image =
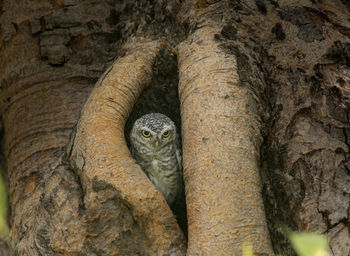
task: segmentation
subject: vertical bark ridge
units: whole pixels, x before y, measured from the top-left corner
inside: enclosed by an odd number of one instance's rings
[[[188,255],[241,255],[242,243],[246,240],[253,242],[255,253],[272,253],[264,212],[261,195],[261,188],[258,168],[259,148],[261,142],[260,127],[256,103],[252,92],[246,87],[240,85],[235,56],[225,53],[214,39],[214,35],[219,32],[216,28],[205,27],[198,30],[178,47],[179,69],[179,90],[181,105],[182,121],[184,177],[186,189],[186,199],[188,208],[189,236],[189,242]]]

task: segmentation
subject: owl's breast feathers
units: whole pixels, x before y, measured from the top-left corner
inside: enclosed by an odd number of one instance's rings
[[[163,194],[167,201],[169,205],[173,204],[181,188],[181,172],[176,153],[176,149],[171,145],[169,145],[162,148],[158,151],[155,151],[144,149],[142,153],[138,152],[134,152],[137,161],[153,183],[159,191]]]

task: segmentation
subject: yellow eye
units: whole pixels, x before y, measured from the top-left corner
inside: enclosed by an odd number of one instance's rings
[[[168,137],[170,135],[170,131],[168,130],[169,131],[164,132],[162,136],[164,137]]]
[[[147,138],[151,136],[150,132],[143,130],[142,131],[142,135]]]

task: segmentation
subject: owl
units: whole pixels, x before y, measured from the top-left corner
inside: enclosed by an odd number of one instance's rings
[[[136,161],[141,167],[155,186],[163,195],[170,206],[173,206],[182,188],[182,172],[181,155],[179,135],[177,134],[175,125],[171,119],[164,115],[159,113],[149,113],[136,120],[131,130],[130,136],[131,152]]]

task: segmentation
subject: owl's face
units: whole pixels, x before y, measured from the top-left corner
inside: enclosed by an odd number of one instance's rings
[[[166,145],[172,142],[176,139],[176,128],[174,124],[171,119],[164,115],[159,113],[150,113],[152,114],[147,114],[136,120],[130,134],[131,143],[135,145],[135,141],[151,149],[156,151],[160,149]]]

